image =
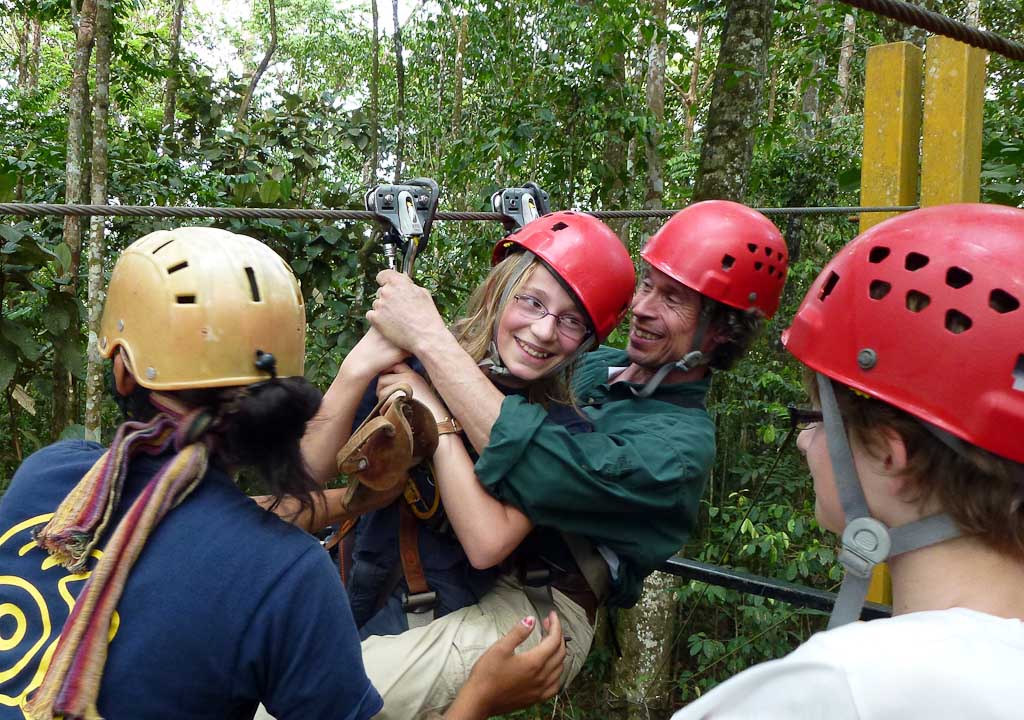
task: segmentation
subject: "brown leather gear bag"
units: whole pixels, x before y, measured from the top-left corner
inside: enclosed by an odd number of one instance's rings
[[[428,408],[412,398],[412,389],[406,385],[398,385],[387,397],[380,401],[339,452],[336,459],[338,471],[348,477],[348,489],[342,502],[350,518],[387,506],[402,494],[412,468],[432,456],[438,444],[436,421]]]

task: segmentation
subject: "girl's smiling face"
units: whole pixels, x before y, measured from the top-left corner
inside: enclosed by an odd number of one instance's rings
[[[537,265],[507,301],[497,328],[496,343],[499,355],[513,377],[522,382],[528,383],[545,377],[574,353],[588,334],[577,337],[580,327],[589,327],[586,316],[572,297],[545,267]]]

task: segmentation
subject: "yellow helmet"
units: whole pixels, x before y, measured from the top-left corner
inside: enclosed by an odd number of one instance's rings
[[[177,390],[244,385],[269,379],[268,373],[254,365],[258,352],[273,354],[278,377],[303,375],[306,314],[299,284],[287,262],[260,241],[223,230],[204,227],[187,227],[151,233],[128,246],[119,258],[112,273],[101,323],[99,346],[103,358],[109,358],[119,346],[126,352],[137,383],[152,390]]]

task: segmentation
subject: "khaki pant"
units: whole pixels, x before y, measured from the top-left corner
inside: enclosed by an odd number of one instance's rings
[[[506,575],[475,605],[453,612],[422,627],[412,629],[399,635],[370,637],[362,643],[363,659],[369,678],[384,699],[384,709],[377,717],[386,720],[412,720],[422,718],[432,711],[443,711],[451,702],[468,677],[473,664],[495,642],[524,617],[537,614],[518,581]],[[571,682],[582,668],[593,639],[593,630],[583,609],[558,591],[553,589],[554,602],[565,635],[570,638],[562,681],[563,689]],[[540,642],[539,625],[518,650],[528,650]],[[254,720],[271,719],[261,705]]]

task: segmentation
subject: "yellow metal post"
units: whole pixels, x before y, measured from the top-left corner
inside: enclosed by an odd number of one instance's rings
[[[916,203],[919,177],[919,145],[921,126],[921,96],[922,52],[916,45],[903,42],[870,47],[867,51],[864,114],[864,136],[861,183],[861,205],[869,206],[911,205]],[[883,213],[870,213],[860,215],[860,232],[864,231],[892,215]]]
[[[978,202],[980,195],[980,181],[986,52],[942,36],[932,36],[927,40],[924,94],[921,188],[920,205],[925,206],[956,202]]]
[[[900,42],[868,48],[866,59],[864,118],[864,134],[861,185],[861,205],[868,206],[913,205],[917,202],[920,163],[919,152],[922,118],[921,84],[922,80],[922,54],[920,48],[909,43]],[[892,605],[891,582],[886,564],[880,564],[875,569],[866,599],[872,602]],[[870,213],[860,215],[860,232],[864,231],[894,214]]]

